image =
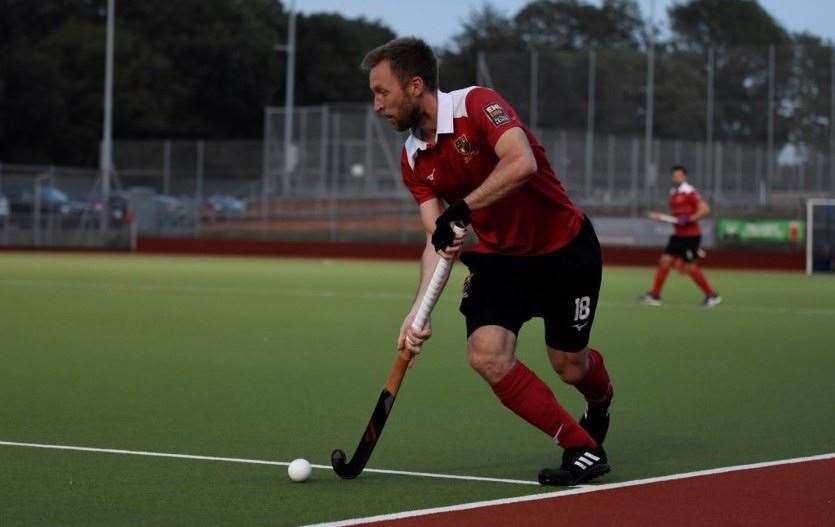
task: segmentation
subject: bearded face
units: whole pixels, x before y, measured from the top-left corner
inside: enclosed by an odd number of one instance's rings
[[[392,115],[392,122],[396,130],[400,132],[406,131],[418,127],[421,111],[420,107],[416,101],[411,99],[408,95],[404,93],[404,97],[396,113]]]
[[[421,112],[417,97],[411,96],[403,85],[400,78],[395,75],[390,66],[389,61],[384,60],[372,68],[369,73],[370,87],[374,96],[374,111],[391,122],[397,131],[405,131],[416,127],[419,123]]]

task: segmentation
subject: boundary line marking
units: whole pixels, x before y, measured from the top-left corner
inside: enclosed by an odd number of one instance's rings
[[[376,522],[409,518],[434,514],[539,500],[557,497],[603,491],[622,488],[712,475],[747,470],[807,462],[835,459],[835,453],[817,455],[773,461],[723,467],[657,477],[598,485],[587,485],[567,490],[534,494],[523,496],[467,503],[456,505],[414,510],[388,514],[306,525],[301,527],[344,527]]]
[[[288,466],[291,462],[227,457],[223,457],[144,451],[49,444],[15,442],[7,441],[0,441],[0,446],[24,447],[56,450],[90,452],[140,456],[236,463],[283,466]],[[485,477],[419,472],[383,469],[366,468],[363,472],[419,477],[487,482],[532,485],[540,486],[537,481],[533,481]],[[311,464],[311,467],[331,471],[332,467],[328,465]]]

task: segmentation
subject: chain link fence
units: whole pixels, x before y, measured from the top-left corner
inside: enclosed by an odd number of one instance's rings
[[[692,182],[712,204],[716,214],[800,217],[804,198],[835,196],[835,58],[830,47],[783,47],[686,50],[668,48],[655,50],[652,58],[642,51],[594,49],[578,52],[481,53],[477,58],[477,83],[498,89],[537,134],[559,176],[577,202],[597,217],[638,218],[646,208],[664,208],[669,187],[669,167],[680,163],[688,167]],[[264,109],[264,141],[118,141],[114,144],[115,192],[127,195],[135,208],[147,203],[138,219],[140,234],[341,240],[360,239],[419,240],[422,236],[415,203],[400,181],[400,155],[404,136],[375,114],[369,104],[334,104],[294,108],[290,116],[284,107]],[[0,190],[31,186],[39,176],[75,199],[85,200],[96,194],[99,183],[97,170],[0,165]],[[31,244],[45,237],[30,231]]]

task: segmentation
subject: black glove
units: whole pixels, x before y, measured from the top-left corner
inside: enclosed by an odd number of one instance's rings
[[[470,209],[465,201],[462,199],[451,204],[436,220],[436,227],[431,239],[433,245],[436,251],[441,251],[452,245],[455,235],[450,224],[454,222],[461,224],[464,227],[470,224]]]

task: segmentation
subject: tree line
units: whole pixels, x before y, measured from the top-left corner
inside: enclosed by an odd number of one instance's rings
[[[634,134],[643,129],[647,50],[652,37],[656,56],[655,91],[656,106],[655,131],[658,137],[704,139],[706,79],[705,66],[711,56],[715,60],[716,139],[765,142],[767,127],[769,46],[775,46],[776,141],[825,145],[829,130],[832,43],[810,34],[791,34],[753,0],[689,0],[669,8],[670,28],[663,34],[649,27],[635,0],[604,0],[599,6],[582,0],[533,0],[512,16],[487,3],[473,11],[450,42],[439,50],[441,86],[447,91],[476,83],[479,52],[489,57],[492,80],[521,110],[527,102],[531,51],[535,50],[540,65],[539,125],[582,130],[587,121],[589,50],[596,49],[596,127],[601,133]],[[275,47],[286,42],[288,7],[277,0],[145,0],[141,2],[116,2],[114,105],[114,137],[125,139],[242,139],[262,136],[264,106],[283,104],[286,55]],[[104,73],[106,0],[0,0],[0,161],[96,165],[101,131]],[[363,18],[349,19],[335,12],[297,16],[296,105],[370,101],[366,79],[356,67],[368,50],[398,36],[380,21]]]

